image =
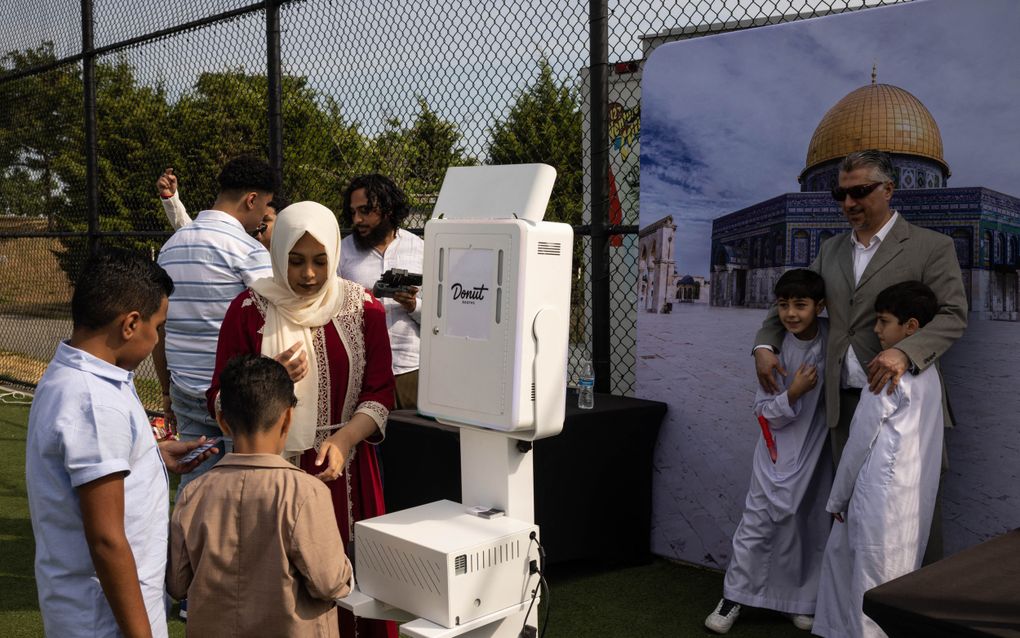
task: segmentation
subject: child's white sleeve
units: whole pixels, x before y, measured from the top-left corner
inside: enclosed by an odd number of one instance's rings
[[[794,421],[799,416],[801,402],[799,401],[794,404],[790,404],[787,388],[777,394],[772,394],[763,390],[759,384],[756,388],[753,411],[756,416],[760,415],[765,417],[772,429],[779,429]],[[781,367],[787,368],[788,363],[781,353],[779,359]],[[781,388],[785,386],[786,380],[780,376],[777,381]]]
[[[796,420],[800,412],[800,401],[793,405],[790,404],[787,390],[777,394],[768,394],[758,386],[756,393],[754,407],[754,414],[764,416],[772,429],[779,429]]]
[[[846,512],[859,474],[867,459],[883,424],[895,410],[903,393],[898,387],[892,396],[883,391],[880,395],[874,395],[865,387],[849,428],[849,438],[841,455],[826,508],[829,513],[842,513]]]
[[[82,422],[62,420],[54,426],[63,452],[63,461],[72,487],[77,488],[103,477],[120,472],[127,474],[131,472],[131,459],[135,442],[134,431],[129,415],[123,409],[90,403],[87,407],[93,418]]]

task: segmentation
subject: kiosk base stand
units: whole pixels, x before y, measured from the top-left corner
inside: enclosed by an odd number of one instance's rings
[[[502,510],[510,518],[533,523],[534,500],[533,493],[533,456],[529,444],[512,439],[501,433],[463,428],[461,432],[461,473],[463,497],[466,506]],[[539,575],[533,573],[522,590],[529,595],[522,602],[462,623],[454,627],[445,627],[369,596],[356,587],[346,598],[336,600],[338,605],[359,617],[396,621],[400,623],[400,634],[412,638],[519,638],[530,606],[532,611],[527,624],[537,626],[538,601],[532,607],[530,593],[539,586]]]

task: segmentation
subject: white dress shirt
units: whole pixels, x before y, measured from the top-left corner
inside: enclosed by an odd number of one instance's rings
[[[383,273],[392,268],[404,269],[411,273],[422,274],[424,255],[424,240],[404,229],[398,229],[395,237],[382,254],[377,249],[363,250],[355,243],[353,235],[349,235],[342,240],[339,273],[342,278],[355,282],[370,290]],[[418,370],[419,364],[421,305],[420,295],[414,310],[409,314],[403,306],[391,298],[381,299],[386,312],[386,318],[392,353],[392,371],[396,375]]]
[[[897,212],[893,211],[892,215],[883,227],[872,237],[867,246],[857,240],[856,231],[852,231],[850,237],[853,250],[853,265],[855,286],[859,283],[862,276],[881,243],[891,230],[898,216]],[[841,387],[848,388],[863,388],[868,386],[868,375],[857,357],[852,345],[848,349],[841,375]]]

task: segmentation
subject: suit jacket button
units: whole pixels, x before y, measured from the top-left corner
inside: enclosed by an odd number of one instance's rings
[[[855,333],[854,329],[849,329],[848,331],[848,335],[851,336],[853,336]]]

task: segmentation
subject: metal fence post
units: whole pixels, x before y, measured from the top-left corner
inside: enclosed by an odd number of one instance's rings
[[[282,83],[280,29],[280,0],[265,0],[267,48],[268,145],[269,163],[274,172],[278,188],[282,190],[283,166]]]
[[[86,208],[88,223],[87,240],[89,255],[95,254],[99,244],[99,210],[97,120],[94,36],[93,0],[81,0],[81,18],[84,110],[84,145],[86,176]]]
[[[609,158],[608,147],[608,11],[607,0],[590,0],[590,34],[591,180],[591,244],[592,354],[596,391],[609,393],[611,386],[610,348],[610,313],[608,237],[605,232],[605,225],[608,219],[609,190],[608,185]]]

